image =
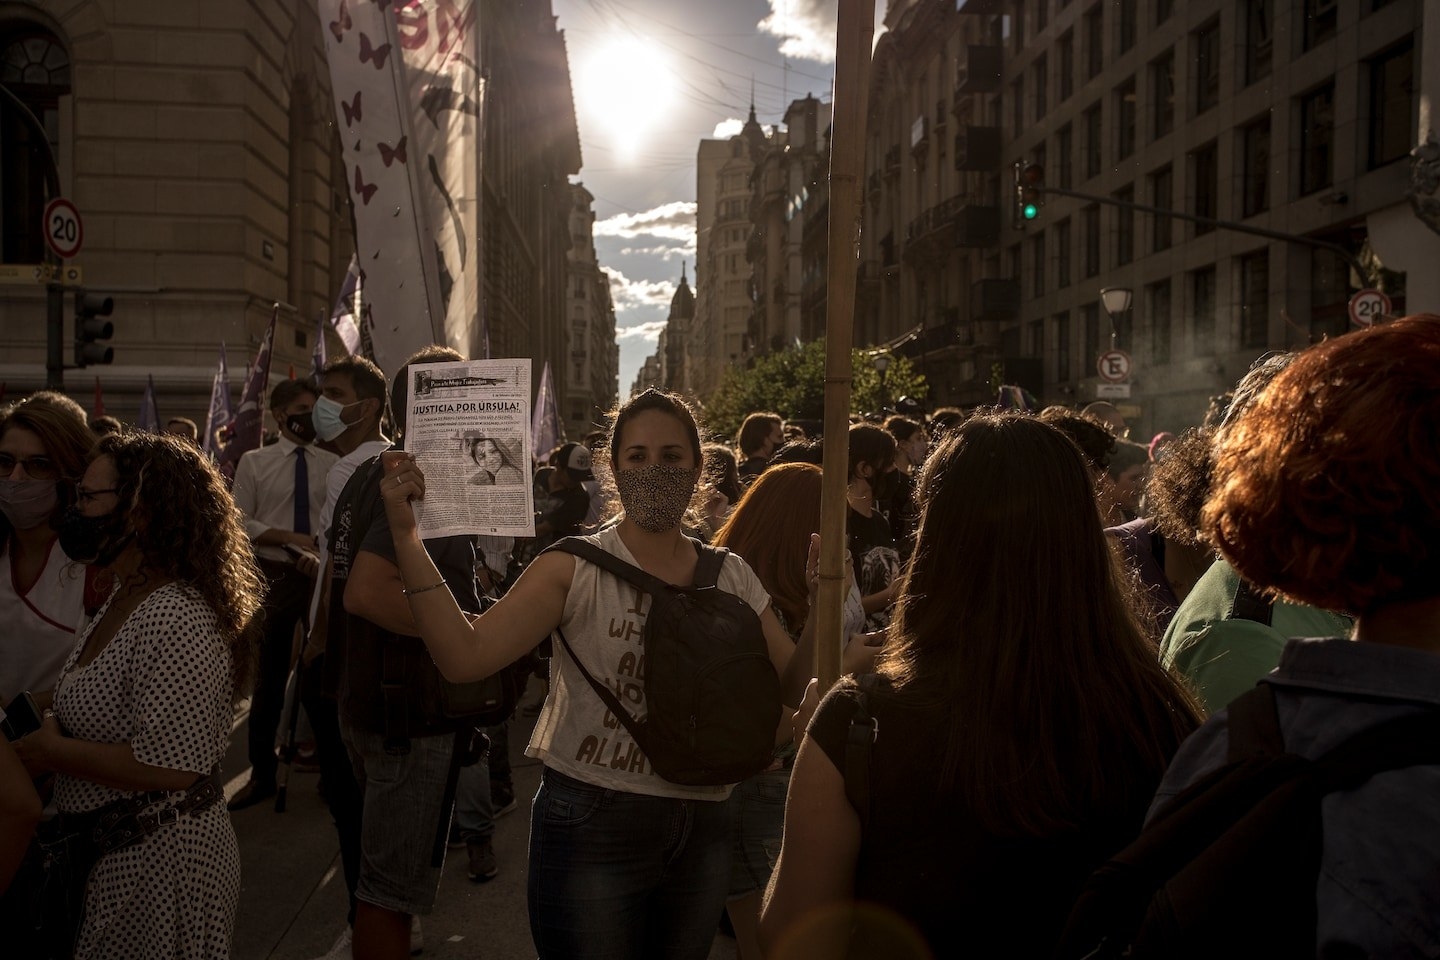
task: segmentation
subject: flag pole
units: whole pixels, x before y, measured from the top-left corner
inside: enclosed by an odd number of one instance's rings
[[[853,335],[869,73],[874,25],[874,0],[839,0],[838,10],[835,88],[833,96],[829,196],[826,356],[820,574],[816,647],[816,672],[822,692],[839,678],[843,623],[843,606],[850,579],[845,564],[848,466],[848,436],[852,375],[851,352]]]

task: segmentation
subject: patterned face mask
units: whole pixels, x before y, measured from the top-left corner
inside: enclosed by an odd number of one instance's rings
[[[644,531],[651,533],[660,533],[678,526],[692,498],[700,473],[699,469],[663,464],[655,464],[641,468],[616,470],[614,477],[625,515]]]

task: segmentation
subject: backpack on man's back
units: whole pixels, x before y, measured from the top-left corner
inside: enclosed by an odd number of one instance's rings
[[[773,666],[758,615],[744,600],[715,586],[728,552],[693,541],[698,556],[694,587],[670,585],[581,538],[565,538],[546,550],[571,553],[643,589],[652,599],[643,630],[646,716],[640,720],[631,715],[611,690],[592,675],[561,632],[556,632],[570,657],[612,714],[626,727],[659,776],[673,783],[692,786],[734,784],[764,769],[771,761],[782,706],[779,679]]]
[[[1356,788],[1383,771],[1440,763],[1440,712],[1432,711],[1389,721],[1356,735],[1316,760],[1286,752],[1270,685],[1264,682],[1230,704],[1228,762],[1171,799],[1149,822],[1137,840],[1094,873],[1072,909],[1055,960],[1232,957],[1315,958],[1317,920],[1316,891],[1323,845],[1321,802],[1331,792]]]

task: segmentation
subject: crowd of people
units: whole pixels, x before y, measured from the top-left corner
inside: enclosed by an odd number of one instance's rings
[[[274,799],[298,738],[310,744],[335,828],[349,903],[328,957],[403,958],[420,946],[448,849],[463,850],[470,880],[495,878],[494,821],[517,807],[508,741],[521,691],[538,674],[546,684],[524,752],[544,769],[530,809],[527,903],[540,958],[705,958],[724,918],[741,957],[1170,956],[1154,944],[1203,922],[1217,944],[1241,914],[1155,907],[1237,888],[1265,847],[1252,836],[1237,860],[1193,866],[1183,892],[1159,876],[1129,920],[1097,924],[1089,890],[1267,757],[1286,754],[1285,777],[1347,764],[1344,775],[1306,781],[1315,824],[1295,892],[1279,889],[1266,956],[1440,956],[1440,816],[1426,800],[1440,784],[1436,753],[1378,739],[1440,716],[1440,316],[1420,314],[1262,360],[1192,428],[1137,443],[1114,407],[946,410],[854,418],[845,439],[847,590],[839,638],[816,628],[825,437],[810,437],[776,411],[754,411],[732,438],[710,437],[687,399],[651,389],[621,404],[604,430],[540,453],[534,468],[504,440],[468,436],[457,465],[471,487],[533,484],[535,538],[419,537],[412,505],[426,495],[426,465],[403,450],[410,368],[463,357],[441,346],[418,352],[391,379],[359,356],[330,362],[316,380],[283,380],[268,398],[275,440],[243,456],[228,483],[179,419],[159,435],[94,421],[67,397],[43,391],[0,409],[0,589],[0,943],[26,957],[228,958],[241,883],[232,813]],[[247,781],[227,799],[217,777],[239,704],[248,697]],[[839,644],[843,677],[827,691],[811,679],[816,643]],[[1227,822],[1191,846],[1226,848]],[[740,691],[724,684],[738,663],[756,680]],[[727,751],[759,720],[758,749]],[[711,754],[710,721],[734,733]],[[707,646],[745,652],[707,662]]]

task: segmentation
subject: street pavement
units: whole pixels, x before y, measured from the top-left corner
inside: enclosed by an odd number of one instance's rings
[[[276,814],[270,801],[232,814],[242,859],[242,888],[231,960],[307,960],[324,955],[342,930],[346,913],[344,882],[333,825],[317,789],[316,773],[291,773],[286,813]],[[494,843],[500,873],[484,885],[468,881],[465,850],[448,850],[434,912],[423,919],[424,949],[421,957],[430,960],[521,960],[534,957],[526,905],[526,863],[529,821],[527,801],[539,787],[540,765],[522,754],[535,721],[521,709],[510,730],[510,750],[518,809],[497,821]],[[221,769],[229,797],[248,779],[243,715],[231,738],[231,748]],[[718,935],[709,960],[735,960],[734,941]],[[534,702],[537,689],[524,702]]]

